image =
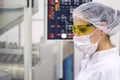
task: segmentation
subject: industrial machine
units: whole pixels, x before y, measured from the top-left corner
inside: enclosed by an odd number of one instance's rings
[[[3,76],[0,76],[0,80],[24,80],[24,61],[23,57],[24,55],[23,50],[25,50],[21,47],[19,47],[13,43],[8,44],[5,42],[0,42],[0,69],[0,73],[1,71],[0,75],[4,74],[6,74],[4,75],[8,77],[8,79],[3,79]],[[55,56],[52,51],[51,44],[40,43],[41,45],[36,44],[35,46],[35,44],[31,47],[33,48],[32,51],[32,55],[33,53],[32,57],[33,73],[33,80],[45,79],[46,80],[53,80],[54,74],[54,66],[55,62],[54,63],[55,57]],[[49,72],[53,72],[53,73],[47,73]],[[49,79],[46,77],[47,75],[49,78]],[[48,55],[48,51],[49,53],[49,58]],[[46,67],[50,66],[49,67],[49,68]],[[47,48],[47,52],[46,50]]]
[[[20,46],[16,43],[10,42],[9,43],[5,41],[0,41],[0,80],[24,80],[24,47]],[[32,73],[33,79],[31,80],[39,80],[41,78],[43,80],[53,80],[54,73],[50,73],[50,72],[54,72],[54,57],[55,57],[51,49],[51,45],[44,43],[39,43],[37,44],[33,44],[32,47]],[[30,5],[24,2],[27,0],[0,0],[0,36],[10,30],[16,25],[20,24],[24,19],[24,6],[27,4],[28,7]],[[38,10],[38,0],[34,0],[33,4],[32,5],[32,14],[35,14]],[[46,49],[49,48],[49,57],[47,57],[47,54]],[[49,67],[49,68],[46,67],[50,66]],[[43,72],[44,70],[44,74]],[[49,77],[46,77],[47,76]]]

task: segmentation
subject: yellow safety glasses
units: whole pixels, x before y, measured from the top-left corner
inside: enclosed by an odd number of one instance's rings
[[[81,36],[89,34],[95,30],[95,28],[93,24],[89,24],[85,25],[73,25],[72,28],[72,32],[78,36]]]

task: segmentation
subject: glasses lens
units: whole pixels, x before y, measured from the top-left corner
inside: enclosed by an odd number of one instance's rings
[[[91,33],[94,29],[95,28],[91,26],[94,26],[92,24],[89,24],[85,25],[73,25],[72,27],[72,31],[75,35],[76,34],[80,36],[85,35]]]

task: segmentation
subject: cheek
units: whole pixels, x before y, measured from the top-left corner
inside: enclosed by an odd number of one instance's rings
[[[75,17],[73,20],[74,25],[75,24],[79,23],[78,22],[78,21]]]
[[[90,38],[90,42],[94,44],[95,43],[99,40],[102,35],[102,31],[101,30],[97,30]]]

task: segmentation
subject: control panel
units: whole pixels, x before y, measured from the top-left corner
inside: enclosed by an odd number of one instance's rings
[[[74,9],[83,3],[89,2],[92,0],[48,0],[48,5],[47,9],[48,7],[47,11],[48,9],[47,18],[48,19],[47,22],[48,20],[47,25],[47,39],[50,40],[67,40],[65,39],[69,40],[72,39],[74,35],[73,35],[72,31],[72,27],[73,21],[72,14]]]

